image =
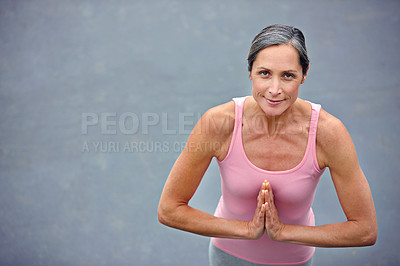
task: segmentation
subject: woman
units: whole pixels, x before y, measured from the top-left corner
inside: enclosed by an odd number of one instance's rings
[[[319,105],[298,98],[299,87],[306,79],[309,66],[304,35],[297,28],[281,25],[273,25],[262,30],[253,40],[248,57],[248,66],[252,89],[252,96],[239,98],[208,110],[201,118],[193,130],[184,149],[172,169],[161,196],[158,212],[160,222],[174,228],[210,237],[210,265],[310,265],[315,247],[350,247],[374,245],[377,235],[377,223],[374,205],[369,186],[359,164],[353,143],[344,125],[336,118],[321,109]],[[340,203],[347,218],[345,222],[315,226],[311,207],[319,177],[328,166]],[[222,186],[222,195],[214,215],[203,212],[188,205],[213,157],[217,159],[221,174]]]

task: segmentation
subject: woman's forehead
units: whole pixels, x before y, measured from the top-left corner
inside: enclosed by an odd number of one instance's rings
[[[290,68],[301,68],[298,52],[293,46],[285,44],[281,45],[276,45],[268,47],[264,49],[259,52],[255,61],[254,62],[254,67],[263,67],[268,69],[273,68],[281,68],[285,69]]]

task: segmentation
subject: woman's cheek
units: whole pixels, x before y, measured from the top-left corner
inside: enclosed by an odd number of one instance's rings
[[[261,93],[265,91],[268,85],[267,82],[260,80],[256,80],[254,81],[253,82],[253,87],[256,91]]]

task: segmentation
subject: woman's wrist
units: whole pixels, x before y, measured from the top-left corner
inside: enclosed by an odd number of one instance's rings
[[[288,240],[287,236],[286,232],[287,233],[288,226],[282,223],[281,222],[280,227],[275,234],[274,241],[280,242],[284,242]]]

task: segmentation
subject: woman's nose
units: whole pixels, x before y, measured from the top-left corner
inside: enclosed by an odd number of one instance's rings
[[[281,89],[280,82],[279,80],[273,79],[270,84],[269,89],[268,87],[268,92],[271,96],[275,97],[280,95],[282,91]]]

